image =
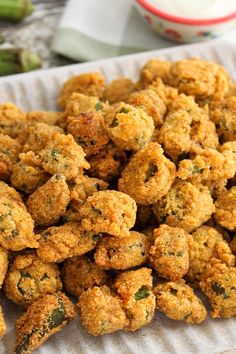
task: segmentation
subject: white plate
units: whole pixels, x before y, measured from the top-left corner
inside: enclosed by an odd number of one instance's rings
[[[211,354],[220,353],[236,347],[236,319],[220,319],[214,320],[209,317],[205,323],[197,326],[189,325],[168,319],[164,315],[157,313],[152,323],[144,328],[134,333],[119,332],[101,337],[95,338],[86,333],[80,325],[78,317],[58,334],[50,338],[42,347],[35,351],[36,354],[73,354],[77,353],[84,354],[147,354],[165,354],[169,353],[178,354]],[[91,71],[100,71],[109,81],[120,76],[127,76],[133,79],[137,78],[139,69],[148,59],[157,57],[161,59],[174,60],[182,58],[197,56],[218,62],[226,67],[236,81],[236,49],[218,41],[213,41],[208,43],[184,46],[132,55],[123,57],[75,65],[8,77],[0,79],[0,102],[12,101],[27,111],[31,109],[37,110],[42,109],[46,110],[55,109],[55,104],[61,84],[71,75]],[[14,321],[21,311],[13,304],[5,300],[3,305],[8,327],[8,332],[0,342],[0,354],[11,354],[14,343]]]

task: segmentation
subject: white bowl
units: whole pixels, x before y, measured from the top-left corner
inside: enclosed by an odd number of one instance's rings
[[[136,7],[143,18],[147,21],[154,31],[167,38],[173,41],[180,42],[196,42],[217,37],[223,34],[229,30],[236,25],[236,11],[226,16],[218,18],[204,19],[194,19],[183,17],[174,16],[170,14],[164,12],[158,9],[158,7],[153,5],[149,0],[135,0]]]

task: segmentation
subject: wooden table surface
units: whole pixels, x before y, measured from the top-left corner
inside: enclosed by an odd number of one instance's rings
[[[62,13],[67,1],[65,0],[33,0],[35,8],[33,13],[22,21],[18,23],[10,23],[0,22],[0,30],[6,41],[15,46],[20,47],[24,47],[38,53],[42,59],[42,63],[44,68],[52,67],[74,63],[70,60],[53,54],[50,49],[53,35],[56,28],[60,20]]]

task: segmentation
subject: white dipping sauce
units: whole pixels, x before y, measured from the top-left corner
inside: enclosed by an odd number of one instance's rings
[[[151,4],[161,11],[165,12],[171,15],[176,16],[195,19],[207,19],[218,18],[226,16],[231,14],[236,11],[236,0],[148,0],[150,4]]]

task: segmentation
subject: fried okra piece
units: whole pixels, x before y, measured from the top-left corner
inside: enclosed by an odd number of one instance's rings
[[[48,294],[34,302],[29,306],[25,313],[18,318],[15,325],[16,331],[16,335],[15,354],[30,354],[35,349],[45,342],[49,337],[58,332],[68,323],[73,320],[76,314],[74,305],[63,293],[59,292],[53,294]]]
[[[13,169],[19,158],[19,154],[21,151],[21,146],[17,140],[13,139],[9,136],[1,134],[0,135],[0,179],[3,180],[8,180],[11,175]]]
[[[67,129],[68,133],[72,135],[77,143],[82,147],[87,157],[97,154],[101,150],[107,145],[109,141],[109,137],[106,130],[105,125],[104,119],[102,114],[98,112],[86,112],[81,114],[77,117],[67,117],[68,124]]]
[[[153,118],[154,123],[155,127],[159,127],[163,124],[165,115],[167,110],[166,105],[163,101],[154,90],[148,89],[144,90],[138,91],[137,92],[133,92],[129,97],[129,98],[127,102],[131,105],[138,108],[138,107],[142,109],[147,115]]]
[[[61,226],[54,226],[47,229],[41,233],[39,241],[39,247],[37,251],[38,256],[46,263],[52,263],[61,262],[70,257],[82,255],[94,249],[98,241],[101,237],[101,234],[97,234],[92,232],[88,232],[83,229],[78,223],[74,222],[68,222]]]
[[[11,183],[13,187],[27,194],[31,194],[39,187],[46,183],[50,176],[43,170],[41,166],[41,162],[38,156],[30,151],[26,153],[22,153],[19,155],[20,161],[16,163],[13,167],[11,178]]]
[[[154,213],[160,223],[165,223],[170,226],[183,228],[185,231],[190,232],[199,227],[211,217],[215,210],[214,203],[208,188],[202,185],[194,185],[189,182],[176,180],[169,191],[168,194],[158,201],[153,207]]]
[[[3,313],[1,305],[0,306],[0,339],[6,332],[6,328],[7,330],[3,315]]]
[[[110,143],[103,148],[99,153],[89,158],[88,161],[90,165],[90,170],[89,168],[88,173],[91,177],[95,177],[105,181],[110,182],[119,176],[123,168],[127,161],[127,157],[125,152],[118,147],[113,144],[114,143]]]
[[[207,312],[201,300],[194,293],[193,289],[182,280],[176,282],[165,282],[158,284],[154,287],[153,291],[156,297],[156,305],[157,309],[163,312],[168,317],[175,320],[185,321],[186,323],[193,324],[200,324],[205,320],[207,316]]]
[[[211,314],[213,318],[224,317],[222,318],[236,317],[236,267],[228,267],[225,264],[217,262],[213,259],[204,272],[200,282],[200,287],[203,292],[207,297],[211,305],[212,309]]]
[[[63,265],[61,273],[61,277],[66,291],[78,298],[79,298],[82,293],[88,289],[92,288],[95,286],[102,286],[108,281],[109,277],[107,273],[90,260],[90,258],[85,256],[77,256],[66,260]]]
[[[0,201],[0,245],[4,248],[11,251],[17,251],[22,250],[26,248],[37,248],[38,246],[37,238],[33,231],[34,227],[34,223],[31,216],[27,211],[22,201],[3,196],[1,196]]]
[[[80,93],[85,95],[92,96],[102,97],[105,86],[105,80],[103,76],[99,73],[97,72],[93,72],[89,73],[84,73],[77,76],[74,76],[67,80],[62,87],[59,98],[58,99],[58,104],[63,108],[65,108],[67,101],[72,93]]]
[[[164,84],[162,80],[159,78],[158,78],[146,87],[149,89],[155,91],[157,94],[162,100],[166,105],[168,109],[172,104],[174,100],[175,101],[178,97],[178,91],[177,89],[170,86]]]
[[[159,276],[169,280],[176,281],[180,280],[187,272],[189,267],[189,253],[188,240],[190,236],[187,232],[182,229],[178,227],[171,227],[167,225],[161,225],[153,231],[154,243],[150,250],[150,262],[151,264],[157,272]]]
[[[4,281],[5,277],[8,267],[8,254],[6,250],[5,250],[0,246],[0,277],[0,290]]]
[[[146,325],[150,323],[154,315],[155,307],[155,297],[152,291],[152,282],[151,269],[143,267],[137,270],[127,271],[120,274],[117,278],[114,284],[114,287],[121,298],[123,302],[123,307],[125,310],[128,321],[128,324],[124,328],[125,331],[129,331],[133,332]]]
[[[149,251],[151,244],[151,240],[144,234],[135,231],[131,231],[129,236],[122,238],[113,237],[107,236],[108,237],[103,237],[96,247],[96,251],[94,257],[96,264],[100,267],[104,269],[125,269],[133,267],[138,266],[146,262],[148,257]]]
[[[35,225],[46,226],[56,223],[65,212],[70,200],[70,192],[64,175],[58,173],[53,176],[43,185],[37,189],[34,193],[30,195],[26,203],[29,211],[32,217],[35,222]]]
[[[127,195],[121,192],[113,190],[107,191],[100,191],[95,193],[87,199],[83,205],[80,210],[80,214],[82,221],[82,226],[85,230],[90,231],[97,233],[107,233],[111,235],[121,237],[125,237],[129,236],[129,230],[133,227],[135,223],[137,207],[135,201]]]
[[[62,129],[64,125],[65,124],[62,112],[46,111],[32,111],[27,114],[27,121],[31,124],[38,122],[36,123],[42,123],[46,124],[50,126],[60,126]]]
[[[85,159],[85,154],[82,148],[76,143],[71,135],[56,134],[53,140],[49,141],[43,150],[39,154],[42,160],[42,166],[46,172],[53,174],[56,173],[62,173],[69,180],[75,178],[84,168],[88,169],[90,166]]]
[[[236,185],[229,190],[226,190],[219,195],[215,203],[216,210],[214,216],[217,222],[222,226],[226,228],[231,231],[235,231],[236,229]]]
[[[173,182],[174,182],[176,169],[175,164],[164,156],[164,151],[158,143],[153,142],[137,152],[130,160],[122,172],[121,177],[119,180],[118,185],[119,190],[130,195],[139,205],[148,205],[156,202],[167,194]]]
[[[20,195],[15,189],[11,187],[6,183],[2,181],[0,181],[0,195],[1,197],[5,197],[9,199],[10,200],[15,200],[21,203],[23,203],[22,199]]]
[[[3,134],[9,135],[12,139],[18,138],[25,128],[26,124],[26,117],[25,113],[21,111],[18,107],[11,103],[0,104],[0,133]]]
[[[103,99],[111,104],[119,102],[126,102],[130,94],[134,91],[136,87],[135,83],[131,80],[127,78],[120,78],[114,80],[110,83],[105,86],[104,94],[103,95]]]
[[[121,299],[105,285],[99,287],[96,286],[83,292],[80,296],[79,301],[77,305],[79,309],[80,318],[83,325],[87,331],[91,334],[95,336],[111,333],[122,329],[126,326],[127,320],[125,312],[123,308]]]
[[[228,244],[223,237],[217,230],[212,227],[206,226],[202,226],[192,233],[192,238],[189,239],[189,269],[187,274],[187,278],[190,282],[196,286],[198,286],[201,276],[204,272],[208,264],[213,257],[224,263],[229,267],[233,267],[235,263],[235,258],[232,253]]]
[[[236,254],[236,235],[234,235],[234,236],[230,243],[230,248],[233,253]]]
[[[68,99],[66,102],[65,111],[63,115],[65,118],[70,117],[77,117],[81,114],[83,113],[94,112],[103,113],[108,108],[108,104],[104,102],[100,101],[99,97],[89,96],[79,93],[73,93]]]
[[[18,305],[26,307],[39,298],[47,294],[52,294],[62,289],[62,283],[61,283],[59,270],[57,265],[44,263],[36,254],[27,254],[25,255],[18,255],[14,260],[9,269],[4,282],[4,292],[8,298]]]
[[[172,64],[171,62],[162,60],[155,59],[151,59],[141,68],[140,75],[140,82],[143,87],[145,87],[150,84],[158,78],[162,79],[164,83],[168,83],[169,79],[169,71]]]
[[[113,142],[122,149],[127,150],[136,151],[143,147],[150,141],[154,131],[154,125],[152,117],[148,116],[141,108],[136,108],[128,104],[122,103],[115,104],[108,113],[105,118],[108,133]]]

